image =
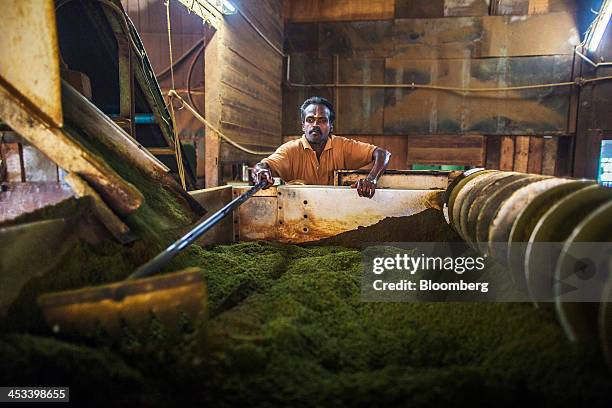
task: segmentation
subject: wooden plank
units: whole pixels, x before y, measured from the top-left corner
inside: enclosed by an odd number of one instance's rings
[[[448,0],[416,0],[395,0],[395,18],[431,18],[442,17],[444,16],[445,4]]]
[[[542,172],[543,157],[544,141],[543,137],[534,136],[530,137],[529,148],[528,168],[527,171],[528,173],[541,174]]]
[[[444,16],[451,16],[455,17],[460,16],[485,16],[489,14],[489,6],[490,0],[444,0]]]
[[[499,169],[505,171],[512,171],[513,167],[514,159],[514,138],[511,136],[502,136],[501,139],[500,158],[500,162]]]
[[[435,136],[412,136],[408,137],[408,152],[407,161],[409,165],[414,164],[447,165],[458,165],[481,166],[485,165],[485,141],[484,136],[476,136],[437,135]]]
[[[486,154],[486,169],[499,169],[500,165],[501,141],[501,136],[491,135],[486,136],[487,141]]]
[[[528,168],[529,146],[529,136],[516,136],[515,139],[514,164],[513,163],[514,171],[526,173]]]
[[[395,0],[302,0],[298,1],[292,0],[283,0],[285,22],[340,21],[379,20],[392,19],[394,15],[394,10]]]
[[[222,54],[220,49],[222,46],[222,31],[218,31],[212,38],[205,49],[205,106],[206,118],[214,127],[220,127],[221,113],[220,95],[221,81],[221,72],[218,67],[221,63]],[[220,141],[218,134],[208,127],[205,127],[204,151],[205,173],[205,188],[215,187],[219,185],[220,174],[219,165]]]
[[[341,88],[337,90],[340,103],[336,105],[337,119],[334,128],[336,133],[343,134],[383,134],[384,89]],[[339,83],[384,83],[385,69],[385,59],[339,59]]]
[[[542,174],[547,175],[554,175],[556,166],[558,145],[558,137],[544,137],[544,149],[542,163]]]
[[[0,149],[2,149],[1,156],[5,163],[6,169],[6,174],[1,176],[6,176],[5,182],[25,182],[25,172],[23,166],[22,147],[20,143],[3,143],[0,144]]]

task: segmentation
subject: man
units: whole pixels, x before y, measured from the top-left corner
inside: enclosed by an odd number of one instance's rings
[[[357,189],[359,196],[371,198],[375,192],[377,181],[386,169],[391,154],[387,151],[376,146],[337,136],[332,135],[335,114],[332,104],[324,98],[318,97],[311,97],[304,102],[300,109],[303,134],[300,139],[290,141],[282,145],[269,157],[256,164],[253,174],[253,182],[267,181],[266,189],[273,184],[272,175],[277,176],[287,182],[298,181],[307,184],[329,185],[333,184],[333,174],[336,169],[356,169],[373,162],[373,166],[367,177],[361,179],[351,186]]]

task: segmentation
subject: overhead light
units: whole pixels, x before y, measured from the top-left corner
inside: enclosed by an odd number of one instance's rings
[[[593,27],[587,43],[587,47],[588,51],[592,52],[596,51],[599,45],[609,23],[612,13],[612,0],[605,0],[602,5]]]
[[[189,9],[189,11],[197,15],[206,23],[212,25],[215,29],[219,29],[223,16],[237,13],[237,9],[229,0],[177,0],[182,4]]]

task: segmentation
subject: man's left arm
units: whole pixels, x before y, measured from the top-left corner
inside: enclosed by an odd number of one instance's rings
[[[372,154],[373,167],[367,177],[356,182],[352,187],[356,188],[359,196],[363,197],[372,198],[375,192],[378,180],[387,168],[391,154],[391,153],[384,149],[377,147]]]

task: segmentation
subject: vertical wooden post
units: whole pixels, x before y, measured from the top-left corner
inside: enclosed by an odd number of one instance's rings
[[[206,47],[204,52],[205,64],[205,105],[206,119],[217,128],[220,128],[221,110],[221,94],[220,96],[222,69],[222,30],[218,30],[212,37]],[[219,165],[220,143],[219,136],[211,129],[205,127],[204,148],[204,159],[205,187],[208,188],[218,186],[220,173]]]
[[[500,160],[499,169],[505,171],[512,171],[514,162],[514,140],[513,136],[502,136],[500,154]]]

